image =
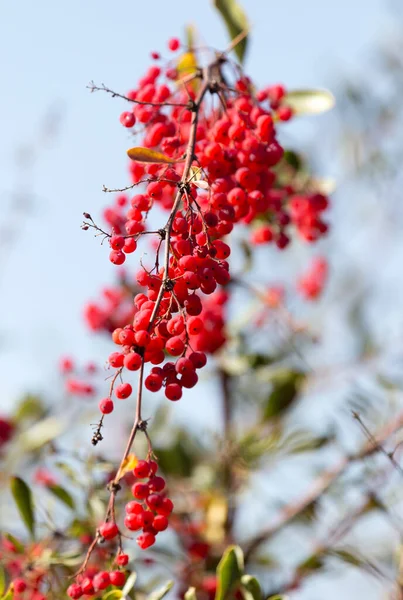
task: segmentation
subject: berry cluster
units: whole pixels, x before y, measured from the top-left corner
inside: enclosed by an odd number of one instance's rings
[[[167,529],[168,525],[168,518],[173,509],[173,502],[165,495],[161,494],[165,487],[165,481],[163,477],[156,475],[157,469],[157,463],[152,460],[146,461],[141,459],[134,469],[133,473],[137,479],[147,480],[142,482],[138,481],[132,486],[132,492],[133,496],[136,500],[128,502],[125,507],[126,515],[124,523],[127,528],[132,531],[142,530],[142,532],[137,538],[137,543],[141,549],[146,549],[153,545],[158,533]]]
[[[325,258],[321,257],[317,257],[312,262],[308,270],[298,281],[298,290],[305,299],[310,300],[316,300],[321,294],[327,281],[328,273],[328,264]]]
[[[80,599],[83,595],[90,596],[104,590],[110,586],[114,586],[120,588],[124,586],[126,579],[126,574],[124,570],[99,571],[96,569],[89,569],[86,574],[78,578],[77,582],[70,585],[67,591],[68,596],[73,599]],[[125,554],[119,554],[116,559],[116,563],[119,565],[125,565],[128,561],[128,556]]]

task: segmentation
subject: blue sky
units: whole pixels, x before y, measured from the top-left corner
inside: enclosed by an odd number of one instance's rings
[[[47,389],[49,381],[56,382],[54,371],[59,354],[71,352],[84,361],[91,358],[103,360],[107,352],[106,344],[87,333],[81,319],[82,306],[87,299],[95,297],[103,284],[113,279],[113,267],[108,262],[105,251],[92,236],[80,230],[82,211],[98,214],[107,200],[101,189],[103,184],[118,187],[127,183],[125,153],[129,138],[117,119],[124,103],[102,94],[90,94],[86,87],[90,79],[124,92],[132,87],[149,63],[149,50],[164,50],[166,41],[171,35],[181,35],[185,24],[195,22],[204,42],[221,48],[228,44],[224,27],[208,1],[137,2],[97,0],[39,1],[35,3],[15,0],[0,3],[0,51],[2,58],[0,128],[1,133],[0,156],[0,226],[16,223],[18,235],[15,243],[1,243],[0,282],[0,375],[2,383],[2,407],[6,407],[25,390]],[[355,68],[386,20],[384,3],[378,0],[362,2],[310,0],[273,2],[264,0],[243,0],[252,28],[247,67],[259,84],[282,81],[290,87],[329,86],[334,74]],[[39,135],[44,116],[55,109],[60,115],[60,130],[54,142],[44,148]],[[15,153],[20,146],[33,143],[36,150],[36,162],[24,175],[16,170]],[[11,212],[12,192],[27,190],[34,195],[32,211],[28,215]]]

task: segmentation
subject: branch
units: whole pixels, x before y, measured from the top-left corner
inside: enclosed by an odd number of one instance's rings
[[[112,98],[116,97],[126,100],[124,101],[132,102],[137,104],[144,105],[159,107],[164,107],[168,106],[175,107],[184,107],[191,108],[190,103],[184,103],[162,102],[158,102],[142,101],[130,98],[126,96],[116,92],[112,90],[103,84],[101,84],[101,87],[95,85],[93,81],[86,87],[92,92],[99,91],[103,91],[112,95]]]
[[[273,523],[266,527],[254,538],[247,543],[245,550],[245,560],[248,560],[255,551],[266,541],[275,534],[283,527],[304,511],[310,504],[314,502],[329,488],[331,484],[343,474],[351,463],[358,461],[380,450],[380,445],[390,437],[394,433],[403,426],[403,412],[401,412],[380,431],[377,436],[372,436],[362,448],[355,455],[342,457],[337,464],[331,468],[323,472],[314,482],[310,490],[301,498],[295,502],[289,504],[282,509],[277,518]]]

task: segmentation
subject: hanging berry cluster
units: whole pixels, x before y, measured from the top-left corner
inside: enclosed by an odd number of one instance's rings
[[[255,244],[274,243],[281,251],[289,244],[294,233],[306,241],[314,242],[327,232],[327,226],[322,217],[328,205],[328,198],[293,179],[284,163],[284,150],[277,138],[277,124],[293,117],[284,86],[277,85],[258,90],[225,53],[217,53],[204,65],[182,73],[178,59],[162,67],[152,65],[133,91],[122,97],[134,107],[120,116],[121,124],[142,139],[140,145],[129,149],[131,184],[117,195],[114,205],[104,210],[107,232],[97,226],[88,213],[82,229],[94,229],[108,239],[110,247],[109,260],[116,265],[123,265],[137,249],[139,239],[145,236],[154,240],[155,260],[152,268],[146,269],[139,258],[135,287],[126,286],[124,295],[110,289],[106,299],[111,309],[95,305],[87,306],[87,319],[92,329],[110,329],[116,349],[108,358],[109,365],[114,370],[108,396],[99,402],[102,417],[93,439],[94,444],[100,440],[104,417],[114,410],[114,398],[125,400],[133,394],[133,386],[127,379],[131,372],[137,372],[135,420],[119,470],[111,485],[111,496],[104,524],[97,530],[104,539],[121,538],[115,519],[115,496],[120,487],[119,473],[138,431],[144,431],[151,447],[146,422],[141,418],[143,388],[155,393],[163,389],[167,400],[176,401],[182,397],[183,389],[194,387],[198,381],[198,371],[206,365],[208,353],[213,353],[225,343],[225,307],[229,297],[226,288],[231,281],[229,261],[231,250],[227,237],[235,227],[246,229]],[[148,460],[139,462],[134,471],[137,480],[132,487],[133,500],[126,505],[125,527],[132,531],[142,531],[136,541],[144,550],[154,544],[157,533],[166,529],[173,504],[163,493],[165,480],[156,475],[157,463]],[[148,227],[149,217],[156,206],[169,213],[166,224],[155,230]],[[143,191],[130,197],[122,192],[143,184]],[[169,40],[169,49],[175,53],[180,47],[179,40]],[[70,591],[71,597],[79,597],[79,589]],[[85,568],[93,547],[92,543],[85,561]],[[100,88],[119,97],[107,87]],[[159,55],[153,52],[152,59],[159,60]]]

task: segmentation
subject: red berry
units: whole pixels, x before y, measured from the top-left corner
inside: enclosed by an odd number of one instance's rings
[[[116,265],[120,265],[124,263],[126,259],[126,258],[125,254],[121,251],[117,251],[113,250],[110,253],[109,258],[112,263]]]
[[[133,472],[135,476],[136,477],[141,479],[149,476],[150,470],[149,464],[148,461],[143,460],[139,460],[133,471]]]
[[[107,540],[112,539],[119,533],[119,530],[115,522],[105,522],[99,527],[99,531],[103,538]]]
[[[111,584],[118,587],[122,587],[124,585],[126,578],[125,573],[122,571],[111,571],[109,575]]]
[[[166,386],[165,391],[165,395],[168,399],[172,401],[176,401],[180,399],[182,396],[182,386],[176,383],[171,383]]]
[[[125,358],[123,354],[119,352],[114,352],[109,356],[108,361],[111,366],[115,368],[119,368],[123,366],[124,361],[124,357]]]
[[[124,243],[123,252],[127,254],[127,253],[131,253],[135,251],[137,247],[137,243],[135,239],[132,237],[128,237],[130,238],[126,238]]]
[[[157,531],[163,531],[167,529],[168,525],[168,520],[166,516],[162,515],[158,515],[154,518],[153,522],[153,526],[156,530]]]
[[[162,505],[162,497],[158,494],[151,494],[147,497],[146,501],[147,505],[151,510],[156,511],[157,511],[160,506]]]
[[[93,581],[93,585],[96,591],[97,590],[102,590],[107,588],[110,584],[110,578],[109,574],[105,571],[101,571],[94,576]]]
[[[117,398],[121,399],[125,399],[129,397],[131,395],[132,391],[132,386],[128,383],[123,383],[116,388],[115,393]]]
[[[162,477],[158,476],[153,476],[155,477],[150,478],[148,483],[150,490],[157,492],[159,492],[163,490],[165,486],[165,481]]]
[[[174,51],[178,50],[180,46],[180,42],[179,39],[175,38],[171,38],[168,42],[168,46],[169,50]]]
[[[172,501],[168,498],[164,498],[162,501],[161,505],[159,506],[157,510],[158,514],[166,516],[169,516],[173,510],[174,505]]]
[[[68,596],[73,599],[79,599],[83,595],[83,591],[81,586],[78,584],[74,583],[68,587],[67,592]]]
[[[189,335],[196,335],[202,331],[203,331],[204,327],[202,319],[198,317],[190,317],[187,321],[187,328]]]
[[[142,357],[137,353],[135,352],[131,352],[125,356],[124,359],[124,365],[128,370],[135,371],[139,369],[142,363]]]
[[[206,365],[207,361],[207,360],[206,356],[204,352],[192,352],[188,357],[193,364],[196,369],[198,369],[202,368]]]
[[[24,579],[20,578],[18,578],[13,581],[13,585],[14,591],[18,593],[22,593],[26,590],[27,586],[27,585]],[[81,596],[77,596],[77,598],[79,597]]]
[[[155,543],[155,537],[156,536],[151,533],[144,533],[137,537],[137,543],[141,549],[146,549],[151,546]]]
[[[140,500],[144,500],[149,494],[149,487],[147,484],[143,483],[136,483],[132,486],[131,490],[134,497]]]
[[[104,398],[106,399],[101,400],[99,404],[99,408],[102,413],[105,414],[109,414],[113,411],[114,407],[113,401],[109,398]]]
[[[113,250],[117,251],[122,250],[125,244],[125,239],[123,236],[115,235],[110,238],[110,245]]]
[[[129,556],[126,554],[122,553],[118,555],[116,559],[116,563],[120,566],[125,566],[127,565],[129,561]]]
[[[94,594],[94,587],[91,579],[87,577],[81,582],[81,586],[83,593],[87,595],[91,595]]]
[[[133,514],[131,513],[126,515],[124,522],[125,527],[131,531],[136,531],[142,528],[142,515],[138,514]]]
[[[159,375],[151,373],[145,380],[145,387],[150,391],[156,392],[160,390],[162,386],[163,380]]]
[[[125,510],[127,514],[141,514],[144,510],[141,504],[135,501],[130,501],[125,505]]]
[[[167,341],[166,346],[166,350],[173,356],[178,356],[184,351],[185,347],[184,343],[180,337],[178,336],[174,336]]]
[[[128,128],[129,128],[133,127],[136,121],[134,114],[131,112],[126,111],[120,114],[120,121],[122,125]]]

